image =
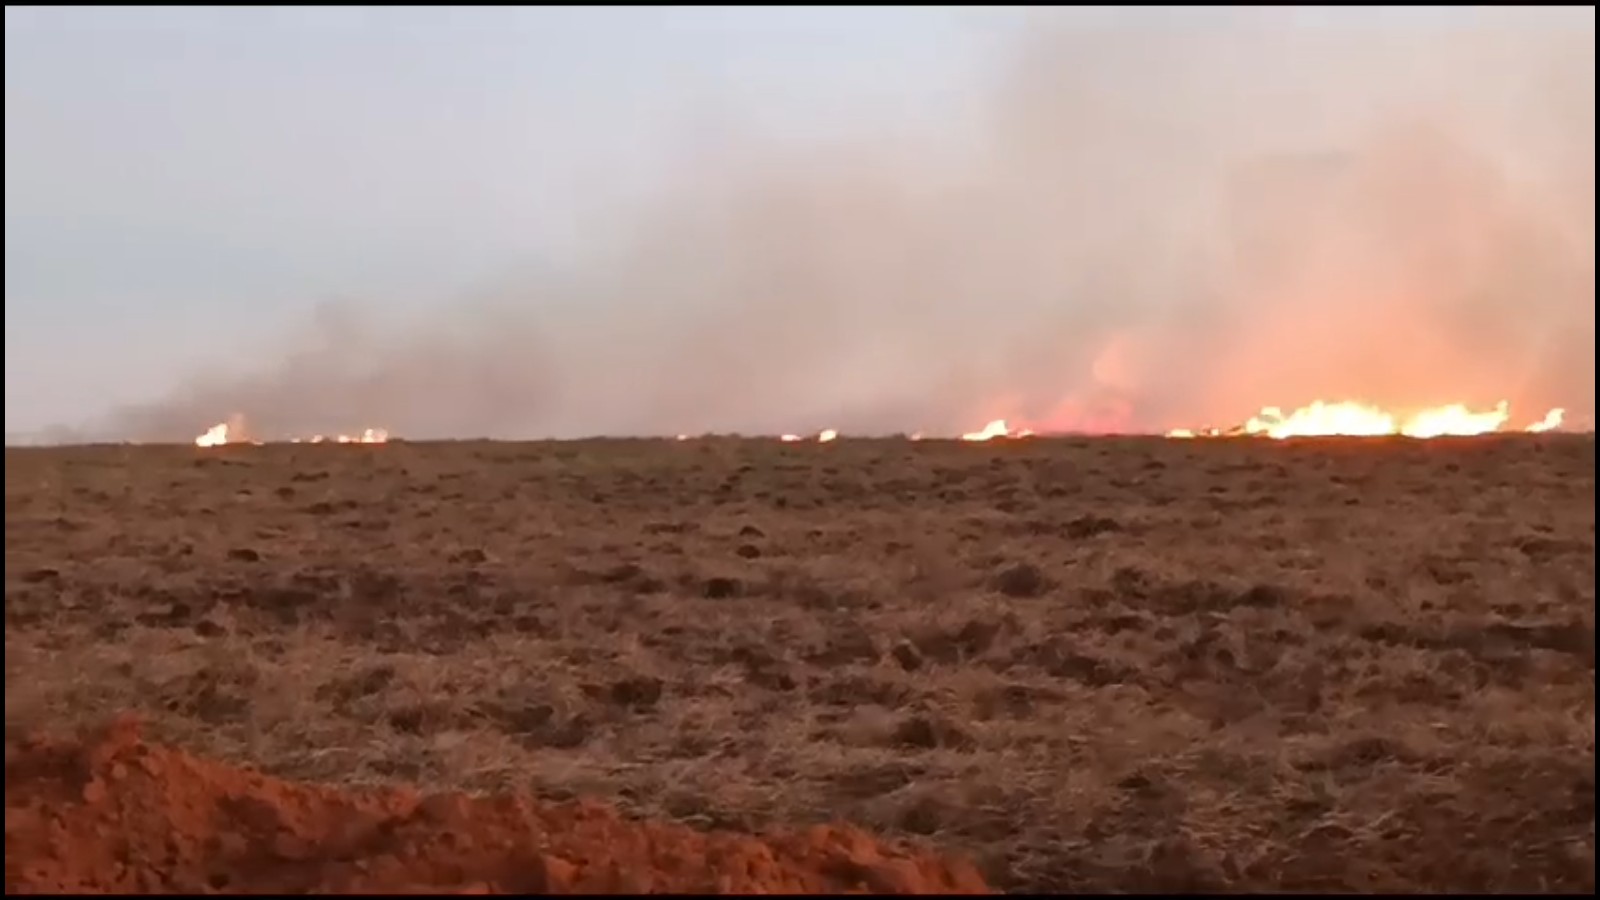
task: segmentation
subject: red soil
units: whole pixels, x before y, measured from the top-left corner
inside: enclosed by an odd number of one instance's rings
[[[684,826],[630,821],[597,803],[543,804],[521,796],[477,798],[459,794],[421,795],[409,788],[348,789],[291,783],[143,742],[138,721],[125,716],[81,744],[35,739],[6,749],[5,890],[11,892],[437,892],[464,893],[528,892],[795,892],[988,893],[984,880],[969,863],[886,847],[854,827],[818,827],[799,832],[760,836],[697,832]]]

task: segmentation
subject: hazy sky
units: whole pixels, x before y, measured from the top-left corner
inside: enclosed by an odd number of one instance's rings
[[[192,367],[270,328],[288,326],[317,302],[333,298],[380,304],[430,303],[572,246],[583,217],[651,186],[654,172],[691,144],[694,128],[728,120],[777,136],[815,137],[888,117],[945,116],[1025,13],[1007,10],[674,8],[8,9],[5,14],[6,128],[6,430],[10,432],[80,419],[168,388]]]
[[[152,401],[203,367],[260,355],[262,337],[294,328],[326,301],[351,301],[382,316],[418,315],[535,269],[611,252],[634,204],[677,183],[669,175],[684,159],[723,145],[826,146],[866,133],[939,134],[947,144],[976,129],[950,126],[993,114],[986,101],[1038,13],[1013,8],[341,9],[22,9],[6,8],[6,431],[11,433],[89,421],[129,404]],[[1470,11],[1370,10],[1283,12],[1299,29],[1406,28],[1471,17]],[[1084,10],[1055,14],[1071,28],[1161,22],[1201,32],[1241,14],[1227,10]],[[1593,91],[1591,9],[1588,88]]]

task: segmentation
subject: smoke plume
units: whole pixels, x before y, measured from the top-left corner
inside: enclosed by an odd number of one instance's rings
[[[1528,421],[1558,404],[1592,420],[1595,385],[1595,31],[1591,8],[1467,13],[1457,20],[1311,25],[1280,9],[1170,25],[1041,27],[996,76],[982,105],[918,133],[863,133],[817,146],[730,142],[685,161],[669,189],[612,233],[589,235],[596,252],[562,270],[516,278],[485,297],[456,299],[416,322],[388,322],[356,307],[331,307],[234,375],[200,374],[160,401],[116,414],[118,437],[183,440],[237,410],[264,436],[382,426],[401,437],[510,437],[796,431],[836,426],[847,433],[956,432],[1005,415],[1045,430],[1125,431],[1240,422],[1261,407],[1353,398],[1400,409],[1462,401],[1483,408],[1505,398]]]

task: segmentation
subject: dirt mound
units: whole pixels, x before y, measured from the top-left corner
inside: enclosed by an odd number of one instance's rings
[[[630,821],[593,802],[545,804],[520,796],[475,798],[459,794],[420,795],[409,788],[355,790],[290,783],[142,741],[138,720],[125,716],[81,744],[35,739],[7,749],[5,889],[11,892],[520,892],[802,892],[985,893],[989,890],[971,864],[893,849],[850,827],[823,827],[762,837],[698,832],[683,826]]]

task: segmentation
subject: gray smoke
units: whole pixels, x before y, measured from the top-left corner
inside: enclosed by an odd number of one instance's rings
[[[801,431],[830,427],[861,433],[964,431],[1002,415],[1061,430],[1136,430],[1238,422],[1263,406],[1354,398],[1396,407],[1509,400],[1519,424],[1558,404],[1592,420],[1594,407],[1595,37],[1593,8],[1472,12],[1406,24],[1302,23],[1291,10],[1241,11],[1168,25],[1042,27],[999,76],[977,116],[955,113],[931,133],[867,134],[821,146],[731,144],[685,162],[668,192],[613,233],[589,236],[599,251],[561,271],[519,276],[486,297],[460,298],[416,322],[390,322],[355,307],[330,307],[241,376],[198,375],[168,397],[113,417],[119,437],[181,440],[237,411],[263,436],[380,426],[406,438]]]

